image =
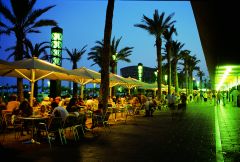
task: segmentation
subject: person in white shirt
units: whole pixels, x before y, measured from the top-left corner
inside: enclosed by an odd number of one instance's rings
[[[51,115],[55,117],[61,117],[63,121],[64,121],[69,114],[67,110],[61,106],[57,106],[59,105],[55,102],[54,101],[51,105],[53,110]]]

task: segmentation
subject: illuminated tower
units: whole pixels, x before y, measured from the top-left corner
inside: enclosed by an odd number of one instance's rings
[[[53,27],[51,30],[51,63],[56,64],[54,65],[62,66],[62,43],[63,33],[63,29],[58,27]],[[61,81],[59,80],[51,80],[50,83],[50,97],[52,97],[61,96]]]
[[[138,65],[138,80],[141,81],[142,81],[143,75],[143,65],[144,64],[140,63]]]
[[[62,28],[56,27],[55,27],[51,29],[51,59],[52,57],[51,62],[54,64],[60,66],[62,66],[62,38],[63,32]]]

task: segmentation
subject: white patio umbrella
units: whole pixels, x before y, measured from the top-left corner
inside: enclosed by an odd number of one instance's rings
[[[13,65],[11,69],[11,67],[3,69],[1,69],[0,74],[2,76],[7,76],[24,78],[30,81],[31,83],[30,106],[31,105],[32,107],[33,103],[33,99],[34,85],[35,81],[45,78],[55,80],[59,79],[60,80],[69,80],[71,79],[69,75],[68,76],[68,71],[65,69],[56,65],[50,63],[46,61],[33,57],[34,58],[20,60],[20,61],[11,62],[12,66]]]
[[[85,67],[81,67],[77,69],[69,70],[69,73],[72,79],[71,80],[81,85],[81,98],[83,98],[83,95],[84,85],[88,83],[99,83],[101,79],[101,74],[98,72],[88,69]]]
[[[135,87],[143,86],[145,83],[138,80],[134,78],[131,77],[125,78],[126,82],[126,84],[122,85],[128,88],[128,92],[130,95],[130,90]]]
[[[0,70],[9,69],[11,69],[15,67],[16,66],[11,63],[4,60],[1,60],[0,58]]]
[[[110,91],[110,96],[112,96],[111,92],[113,91],[111,90],[112,88],[113,87],[117,85],[123,85],[127,83],[128,82],[124,79],[127,79],[123,77],[113,73],[109,73],[109,83],[110,81],[109,85]]]

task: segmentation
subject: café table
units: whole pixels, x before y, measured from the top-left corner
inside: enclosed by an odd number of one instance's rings
[[[18,119],[25,121],[31,121],[32,125],[31,139],[27,141],[23,142],[26,144],[30,143],[34,144],[32,143],[40,144],[40,142],[39,142],[34,139],[34,135],[35,123],[38,122],[46,121],[49,117],[42,116],[36,115],[37,116],[22,117],[18,117]]]

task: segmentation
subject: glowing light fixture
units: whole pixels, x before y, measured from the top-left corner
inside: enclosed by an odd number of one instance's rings
[[[167,83],[168,75],[164,75],[165,82]]]
[[[138,65],[138,80],[141,81],[142,81],[143,73],[143,65],[144,64],[140,63]]]
[[[55,27],[51,29],[51,50],[52,60],[51,58],[52,63],[56,65],[61,66],[62,62],[62,38],[63,32],[62,28],[56,27]]]
[[[222,86],[228,76],[232,69],[232,68],[233,67],[230,66],[226,67],[226,69],[220,81],[217,86],[216,90],[219,90]]]
[[[154,73],[156,80],[154,81],[157,81],[158,71],[154,71]]]

